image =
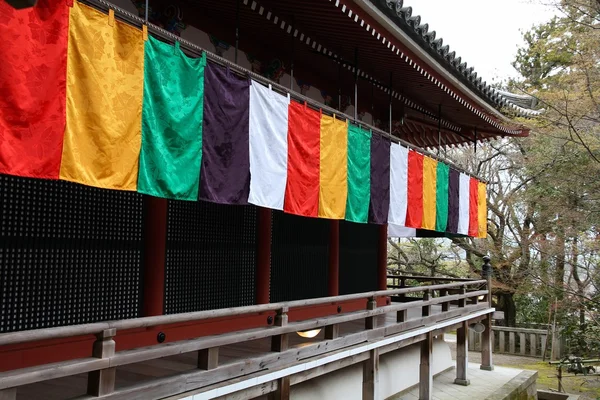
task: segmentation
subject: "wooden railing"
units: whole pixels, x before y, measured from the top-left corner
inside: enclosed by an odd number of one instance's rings
[[[114,399],[153,398],[185,392],[254,373],[280,369],[297,362],[350,346],[391,336],[417,328],[432,326],[455,318],[467,316],[489,309],[488,290],[480,288],[486,284],[486,280],[470,280],[436,285],[429,285],[288,302],[124,320],[0,334],[0,359],[4,348],[23,346],[34,351],[44,343],[60,340],[82,340],[93,335],[93,343],[86,356],[69,360],[0,372],[0,398],[14,400],[19,386],[88,372],[88,395]],[[115,388],[116,368],[169,356],[197,352],[198,370],[141,383],[131,387]],[[237,330],[215,335],[190,337],[169,342],[170,332],[184,323],[189,324],[201,321],[216,321],[241,316],[264,318],[264,326]],[[222,365],[218,364],[219,347],[270,337],[271,352],[256,358],[250,358]],[[288,347],[288,335],[294,332],[325,328],[325,340],[297,348]],[[294,312],[312,306],[337,306],[337,313],[319,318],[291,320],[287,317]],[[132,340],[128,335],[134,335],[159,327],[158,343],[143,347],[129,348],[122,343]],[[365,320],[364,330],[340,337],[339,325],[356,320]],[[408,302],[392,303],[385,300],[380,308],[376,300],[420,294],[420,299]],[[357,300],[364,301],[364,309],[343,312],[341,304]],[[377,327],[377,317],[394,312],[395,323]],[[409,318],[409,309],[418,309],[417,317]],[[441,306],[441,313],[432,313],[432,306]]]
[[[549,338],[547,330],[530,329],[513,327],[493,326],[492,331],[493,335],[494,353],[501,353],[535,357],[544,357],[544,349],[547,348]],[[469,351],[477,351],[481,350],[481,340],[480,335],[472,330],[469,330]],[[547,356],[549,358],[550,352],[548,349]]]

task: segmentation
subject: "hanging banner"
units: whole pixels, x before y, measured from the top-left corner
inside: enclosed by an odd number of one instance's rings
[[[107,16],[92,8],[75,1],[70,11],[67,78],[67,123],[64,138],[60,178],[96,187],[135,191],[137,187],[138,165],[141,142],[141,122],[143,81],[144,44],[141,31],[114,19],[114,14]]]
[[[69,8],[64,0],[39,0],[33,8],[17,10],[0,0],[0,74],[0,173],[26,177],[49,179],[58,179],[59,175],[65,123],[67,45]]]
[[[478,182],[475,178],[470,178],[469,185],[469,226],[468,235],[474,237],[478,237],[479,225],[478,216],[478,193],[479,191],[478,186]]]
[[[435,230],[441,232],[445,232],[447,229],[448,216],[449,198],[449,165],[439,162],[437,163],[436,180],[436,219]]]
[[[406,221],[406,227],[418,228],[422,228],[423,212],[423,155],[410,149],[408,156],[408,203]]]
[[[389,227],[393,225],[399,227],[405,227],[407,211],[408,156],[409,150],[405,147],[393,142],[390,147],[390,196],[388,222]]]
[[[486,184],[482,182],[478,182],[478,222],[479,228],[477,237],[482,238],[487,238],[487,201]]]
[[[470,218],[469,212],[470,210],[470,178],[467,174],[460,173],[459,184],[459,209],[458,232],[456,233],[463,235],[468,235]]]
[[[375,133],[371,139],[371,172],[370,170],[371,182],[370,200],[369,211],[369,222],[377,224],[386,224],[388,221],[390,198],[390,140]]]
[[[351,222],[364,223],[368,222],[368,216],[370,193],[370,157],[371,133],[354,125],[348,125],[348,177],[347,181],[348,191],[345,216],[346,220]]]
[[[293,214],[312,217],[317,217],[319,208],[319,189],[320,159],[320,113],[309,108],[305,105],[292,101],[289,106],[288,123],[288,172],[284,206],[284,211]]]
[[[172,46],[149,37],[145,45],[144,91],[142,117],[142,142],[138,182],[138,192],[158,197],[183,200],[198,200],[202,147],[202,130],[204,91],[204,71],[206,63],[206,56],[194,59],[188,57],[179,49],[179,45]]]
[[[200,188],[199,199],[221,204],[240,205],[247,204],[249,193],[250,176],[249,143],[249,96],[250,80],[235,75],[227,68],[208,62],[205,71],[205,88],[202,147],[202,160],[200,178]]]
[[[449,177],[448,200],[448,219],[447,232],[457,234],[458,230],[460,207],[460,173],[456,170],[452,168],[449,168]]]
[[[319,209],[318,216],[322,218],[337,219],[344,219],[347,199],[347,173],[348,123],[322,114],[320,124],[320,170],[319,193]]]
[[[278,210],[283,210],[287,178],[288,158],[288,119],[289,97],[281,95],[259,83],[252,81],[250,88],[250,124],[249,128],[250,152],[250,178],[249,203]]]
[[[435,230],[436,222],[436,197],[437,161],[429,157],[423,157],[423,206],[422,229]]]

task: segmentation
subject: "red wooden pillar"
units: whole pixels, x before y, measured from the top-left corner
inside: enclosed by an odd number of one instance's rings
[[[339,220],[330,220],[329,250],[329,259],[328,282],[328,296],[339,296],[339,253],[340,249],[339,242]]]
[[[272,216],[272,212],[269,208],[258,207],[257,216],[257,236],[256,290],[256,304],[266,304],[270,302],[270,277],[271,255]]]
[[[143,316],[150,316],[163,315],[164,311],[164,301],[165,277],[167,222],[167,211],[168,203],[166,199],[157,198],[149,196],[143,196],[143,265],[144,269],[143,278],[143,299],[142,308]]]
[[[378,265],[378,290],[387,290],[387,242],[387,224],[379,225],[379,234]]]

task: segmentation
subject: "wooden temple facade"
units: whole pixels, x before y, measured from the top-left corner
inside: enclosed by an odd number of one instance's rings
[[[490,339],[493,308],[487,259],[482,278],[460,280],[403,276],[388,288],[387,263],[388,225],[302,216],[251,204],[233,205],[155,197],[131,190],[114,190],[57,179],[43,179],[0,173],[0,400],[57,399],[187,399],[314,398],[319,393],[305,383],[360,365],[361,369],[360,391],[352,398],[382,399],[418,383],[421,399],[431,399],[435,351],[444,332],[458,330],[457,384],[467,385],[467,328],[483,321],[483,369],[493,370]],[[446,149],[501,137],[528,135],[522,128],[508,124],[501,109],[523,110],[489,86],[400,0],[259,0],[108,2],[101,0],[85,0],[82,4],[165,42],[176,43],[190,58],[205,54],[208,59],[330,115],[334,114],[373,133],[456,168],[442,157]],[[398,377],[395,382],[382,385],[381,371],[392,373],[403,350],[417,347],[419,356],[411,368],[419,370],[417,383]],[[40,0],[35,8],[53,2]]]

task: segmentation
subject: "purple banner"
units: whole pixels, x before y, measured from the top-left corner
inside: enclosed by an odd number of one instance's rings
[[[459,179],[460,173],[456,170],[452,168],[449,168],[449,176],[448,199],[448,220],[447,231],[451,233],[458,233],[459,208]]]
[[[199,199],[222,204],[242,205],[247,203],[249,192],[250,173],[249,158],[249,93],[250,81],[246,78],[242,78],[235,75],[228,69],[208,62],[205,71],[205,87],[202,146],[202,163],[201,167]]]
[[[383,137],[377,134],[373,134],[371,140],[371,177],[369,215],[369,222],[377,224],[386,224],[388,219],[390,196],[390,140]]]

